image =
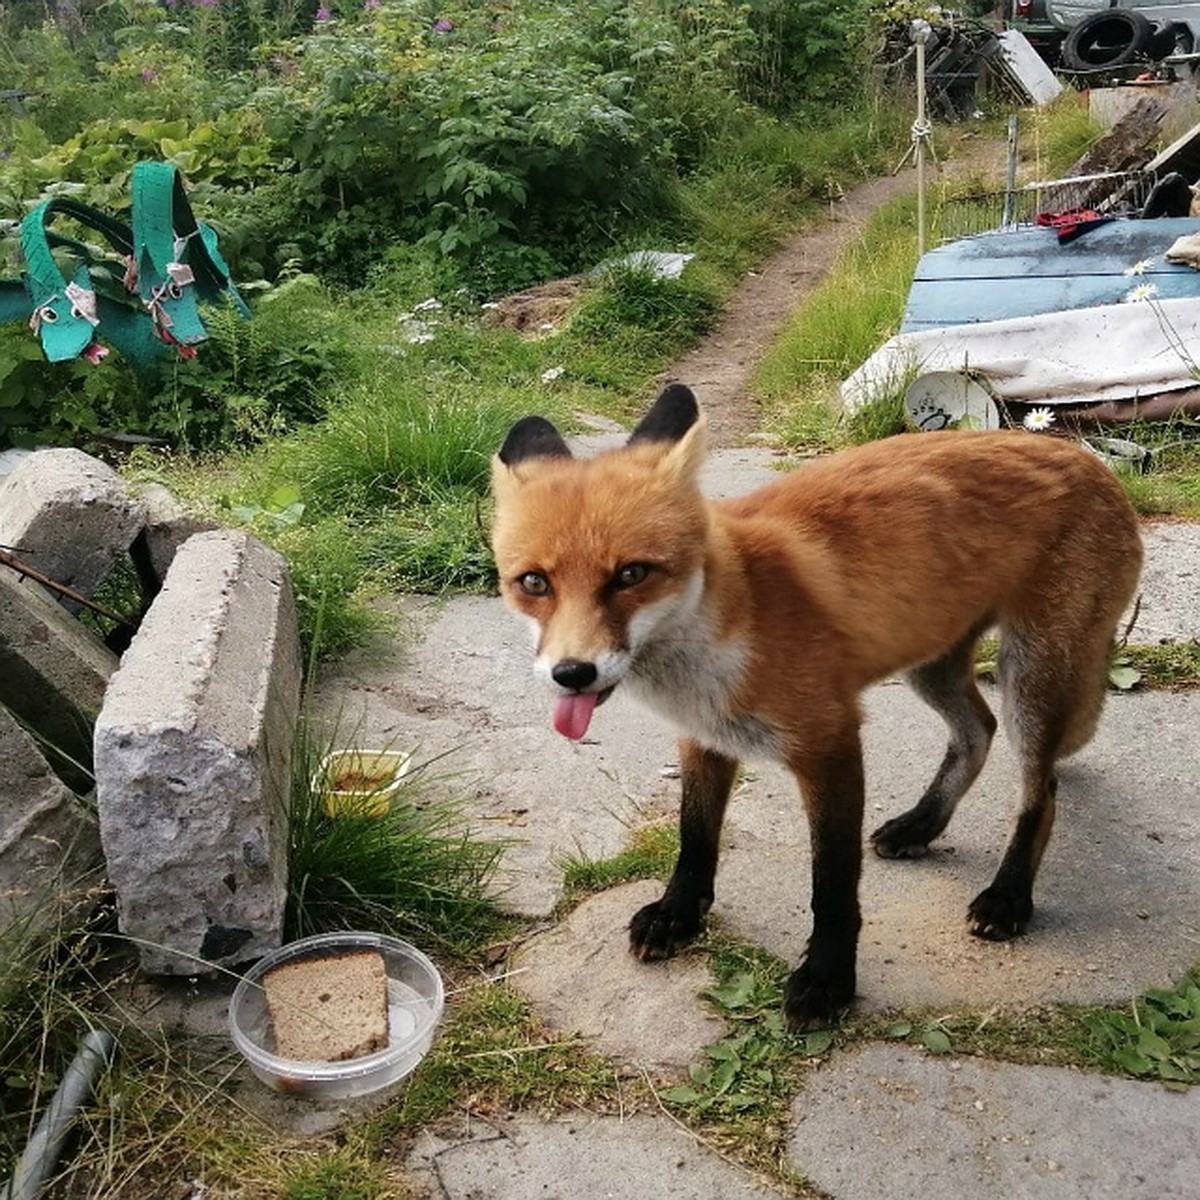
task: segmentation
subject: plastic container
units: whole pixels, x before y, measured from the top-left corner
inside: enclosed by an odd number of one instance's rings
[[[247,971],[232,994],[228,1019],[232,1040],[258,1078],[278,1091],[324,1099],[338,1099],[365,1095],[398,1082],[412,1071],[428,1051],[444,1007],[444,990],[439,971],[423,953],[403,941],[373,932],[343,932],[301,939],[269,954]],[[386,1049],[353,1059],[336,1062],[291,1060],[276,1055],[270,1018],[261,981],[266,973],[283,963],[322,958],[363,949],[377,949],[384,958],[389,997],[389,1043]]]
[[[408,752],[358,749],[341,749],[323,756],[314,774],[311,785],[314,791],[323,794],[326,811],[331,815],[350,812],[361,815],[380,816],[386,813],[411,766],[412,754]]]

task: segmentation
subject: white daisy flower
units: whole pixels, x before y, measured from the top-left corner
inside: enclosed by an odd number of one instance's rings
[[[1157,295],[1158,291],[1157,286],[1151,283],[1145,283],[1134,286],[1123,298],[1123,302],[1133,302],[1148,301]]]
[[[1036,432],[1047,430],[1054,424],[1055,418],[1054,414],[1049,407],[1040,407],[1031,410],[1023,419],[1023,425],[1028,430]]]
[[[1153,265],[1155,260],[1152,258],[1148,258],[1136,262],[1122,272],[1127,276],[1141,276]]]
[[[542,382],[551,382],[561,377],[565,373],[565,368],[558,366],[547,369],[541,376]]]

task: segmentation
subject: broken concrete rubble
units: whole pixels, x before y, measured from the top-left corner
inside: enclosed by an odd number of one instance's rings
[[[54,899],[78,882],[99,860],[99,843],[95,824],[76,797],[56,778],[33,739],[5,708],[0,707],[0,955],[6,956],[9,936],[20,936],[43,929],[59,915]]]
[[[299,704],[300,660],[296,617],[286,566],[279,555],[245,533],[224,531],[196,534],[177,552],[163,587],[110,684],[95,732],[95,765],[101,834],[124,934],[138,940],[143,967],[156,974],[197,974],[255,959],[281,943],[286,889],[286,798],[291,744]]]
[[[91,789],[92,725],[99,712],[109,677],[117,666],[117,660],[92,633],[52,600],[45,589],[5,568],[0,568],[0,702],[38,733],[54,770],[73,789],[82,793]]]
[[[100,582],[127,551],[145,522],[145,505],[127,492],[122,480],[107,464],[73,448],[39,450],[20,461],[15,470],[0,485],[0,544],[15,550],[28,565],[84,596],[91,597]],[[79,605],[64,602],[75,611]]]
[[[152,586],[155,591],[160,587],[177,552],[186,540],[197,533],[211,531],[219,527],[213,522],[188,513],[170,491],[161,484],[152,482],[135,487],[135,493],[145,506],[146,517],[144,526],[131,547],[131,553],[144,587]]]

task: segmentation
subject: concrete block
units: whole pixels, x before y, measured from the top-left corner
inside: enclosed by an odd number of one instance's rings
[[[101,706],[108,680],[117,666],[117,659],[94,635],[51,599],[45,589],[5,567],[0,567],[0,703],[12,711],[30,728],[37,731],[51,765],[68,786],[79,792],[91,790],[92,726]]]
[[[160,584],[164,580],[175,555],[184,542],[196,533],[211,531],[218,528],[215,522],[187,513],[176,497],[162,484],[152,482],[134,486],[134,493],[145,505],[145,524],[132,549],[139,570],[147,568],[152,579]]]
[[[293,598],[283,558],[244,532],[224,531],[196,534],[176,554],[163,586],[110,684],[95,732],[95,764],[101,835],[124,933],[139,940],[143,968],[153,973],[194,975],[253,960],[281,943],[286,891],[287,828],[286,807],[291,747],[299,705],[300,652]]]
[[[80,451],[66,448],[41,450],[26,457],[0,485],[0,544],[12,548],[23,561],[56,581],[90,598],[101,580],[128,549],[145,522],[145,504],[128,493],[121,478],[107,465]]]
[[[77,798],[55,776],[33,739],[4,708],[0,708],[0,956],[8,957],[12,941],[47,928],[58,916],[67,895],[100,860],[97,828]]]

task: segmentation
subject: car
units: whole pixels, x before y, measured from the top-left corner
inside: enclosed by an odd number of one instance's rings
[[[1192,54],[1200,47],[1200,3],[1164,3],[1160,0],[1057,0],[1042,0],[1048,21],[1062,32],[1061,57],[1063,68],[1082,74],[1109,71],[1142,61],[1159,61],[1174,54]]]
[[[1048,0],[1009,0],[1009,14],[1006,23],[1007,27],[1021,31],[1039,55],[1052,67],[1058,64],[1061,47],[1067,35],[1067,30],[1051,20],[1047,8]]]

